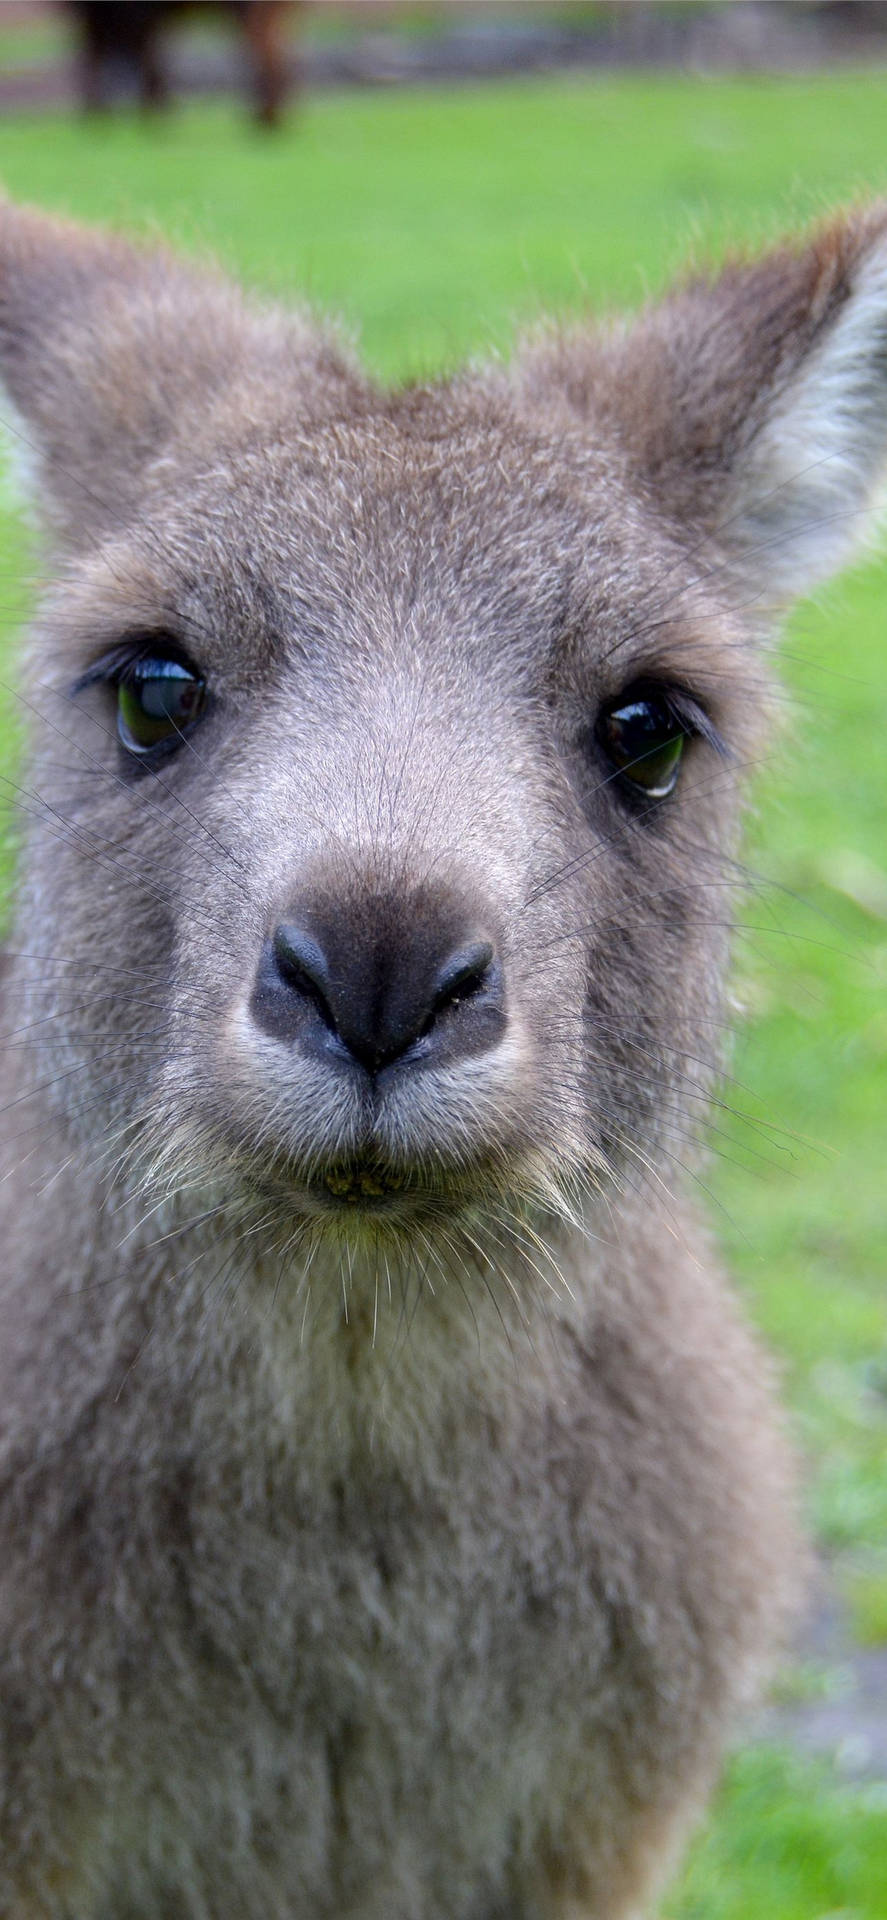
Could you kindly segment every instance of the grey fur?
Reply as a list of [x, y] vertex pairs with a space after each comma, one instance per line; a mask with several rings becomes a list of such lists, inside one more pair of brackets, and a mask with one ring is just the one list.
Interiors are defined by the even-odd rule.
[[[681, 291], [626, 332], [541, 336], [501, 366], [426, 389], [383, 393], [313, 324], [253, 307], [208, 272], [31, 214], [0, 209], [0, 373], [32, 446], [58, 570], [29, 645], [30, 749], [19, 797], [26, 828], [16, 919], [2, 978], [0, 1487], [0, 1915], [23, 1920], [624, 1920], [648, 1907], [711, 1783], [737, 1710], [765, 1672], [797, 1589], [793, 1478], [766, 1363], [738, 1313], [694, 1203], [701, 1118], [716, 1069], [742, 769], [767, 725], [765, 644], [784, 599], [816, 574], [807, 523], [838, 497], [852, 528], [880, 473], [887, 433], [885, 216], [870, 215]], [[376, 1095], [260, 1028], [249, 1008], [262, 942], [305, 889], [344, 917], [359, 950], [382, 900], [396, 933], [444, 898], [491, 930], [504, 968], [508, 1026], [495, 1048], [389, 1074]], [[170, 632], [207, 677], [213, 701], [194, 735], [154, 771], [134, 775], [114, 737], [113, 695], [88, 669], [127, 635]], [[687, 689], [728, 748], [695, 738], [671, 801], [628, 807], [592, 736], [596, 712], [639, 679]], [[402, 1182], [385, 1206], [335, 1204], [323, 1179], [345, 1163]]]

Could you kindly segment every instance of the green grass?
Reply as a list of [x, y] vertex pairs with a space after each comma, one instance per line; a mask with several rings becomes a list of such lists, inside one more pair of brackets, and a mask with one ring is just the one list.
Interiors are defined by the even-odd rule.
[[863, 1790], [837, 1785], [822, 1768], [800, 1762], [792, 1755], [759, 1748], [738, 1756], [731, 1767], [719, 1814], [693, 1852], [679, 1895], [666, 1902], [663, 1920], [883, 1920], [887, 1912], [887, 1787], [880, 1783]]
[[[877, 74], [799, 81], [605, 80], [312, 101], [280, 141], [266, 141], [244, 126], [238, 105], [182, 110], [156, 130], [124, 117], [89, 133], [71, 118], [21, 120], [0, 126], [0, 175], [10, 193], [80, 215], [163, 229], [186, 247], [210, 248], [263, 289], [307, 295], [361, 332], [372, 367], [395, 376], [446, 367], [464, 354], [504, 349], [514, 326], [544, 309], [639, 302], [694, 248], [765, 237], [837, 200], [887, 188], [887, 77]], [[743, 908], [736, 987], [750, 1014], [725, 1097], [766, 1123], [761, 1130], [731, 1119], [710, 1172], [719, 1230], [760, 1322], [785, 1363], [786, 1388], [811, 1464], [809, 1506], [862, 1642], [887, 1641], [887, 1195], [884, 1109], [887, 1080], [887, 783], [884, 618], [887, 572], [873, 562], [799, 612], [785, 645], [784, 676], [794, 708], [786, 738], [760, 776], [748, 860], [768, 881]], [[883, 1799], [758, 1748], [736, 1761], [716, 1817], [668, 1911], [680, 1920], [886, 1920], [887, 1812]], [[6, 514], [12, 566], [2, 597], [5, 653], [22, 604], [20, 525]]]

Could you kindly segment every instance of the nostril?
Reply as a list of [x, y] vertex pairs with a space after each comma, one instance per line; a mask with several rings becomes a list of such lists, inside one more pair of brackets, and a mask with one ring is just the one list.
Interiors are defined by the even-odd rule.
[[434, 985], [433, 998], [425, 1030], [429, 1030], [441, 1013], [456, 1007], [463, 1001], [477, 996], [490, 986], [494, 971], [494, 948], [489, 941], [478, 941], [452, 955], [440, 970]]
[[435, 918], [429, 910], [410, 916], [407, 902], [386, 900], [360, 923], [354, 913], [296, 909], [292, 919], [281, 921], [265, 939], [250, 1004], [255, 1020], [267, 1033], [331, 1061], [349, 1053], [373, 1077], [392, 1063], [442, 1062], [484, 1050], [498, 1041], [505, 1026], [504, 978], [494, 942], [480, 934], [455, 939], [442, 910]]
[[331, 979], [326, 955], [317, 940], [303, 928], [293, 924], [282, 924], [277, 927], [271, 942], [273, 954], [280, 974], [288, 986], [313, 1003], [327, 1026], [335, 1030], [336, 1023], [331, 1004]]

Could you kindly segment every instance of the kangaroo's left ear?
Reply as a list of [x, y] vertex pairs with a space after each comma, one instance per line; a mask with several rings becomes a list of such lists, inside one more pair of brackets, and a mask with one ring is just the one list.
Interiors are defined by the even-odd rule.
[[714, 277], [690, 280], [617, 335], [569, 334], [537, 341], [518, 360], [515, 374], [526, 401], [539, 406], [557, 400], [594, 432], [619, 439], [645, 493], [696, 537], [708, 534], [744, 583], [775, 604], [806, 591], [841, 565], [864, 538], [887, 459], [887, 206], [835, 219], [806, 240], [786, 243], [753, 261], [731, 261]]
[[29, 450], [43, 516], [62, 542], [77, 549], [140, 518], [152, 469], [166, 457], [184, 473], [189, 459], [197, 458], [212, 419], [223, 437], [226, 421], [243, 424], [279, 411], [281, 391], [289, 395], [297, 418], [343, 409], [355, 386], [355, 377], [335, 343], [301, 317], [252, 303], [216, 272], [201, 269], [158, 247], [147, 247], [0, 201], [0, 415]]

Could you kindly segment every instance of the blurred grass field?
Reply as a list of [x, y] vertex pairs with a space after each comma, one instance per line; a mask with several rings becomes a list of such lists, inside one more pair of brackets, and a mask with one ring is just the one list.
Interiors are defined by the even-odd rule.
[[[234, 106], [188, 107], [154, 128], [126, 115], [89, 130], [68, 116], [20, 118], [0, 124], [0, 179], [9, 193], [71, 214], [162, 231], [187, 249], [211, 250], [258, 287], [330, 307], [361, 335], [371, 366], [393, 377], [438, 371], [465, 354], [504, 350], [515, 326], [544, 310], [638, 304], [692, 253], [765, 238], [843, 199], [887, 190], [887, 73], [748, 81], [616, 78], [311, 100], [278, 140], [253, 135]], [[747, 855], [756, 879], [740, 914], [735, 993], [748, 1012], [723, 1097], [752, 1118], [719, 1115], [709, 1180], [713, 1218], [758, 1321], [785, 1364], [787, 1393], [809, 1462], [809, 1514], [858, 1643], [887, 1646], [887, 811], [886, 566], [873, 560], [797, 614], [783, 649], [790, 724], [758, 778]], [[887, 1920], [887, 1782], [854, 1783], [835, 1769], [755, 1745], [738, 1756], [715, 1814], [667, 1908], [670, 1920]], [[0, 673], [5, 684], [33, 561], [7, 485], [0, 500]], [[15, 706], [2, 694], [2, 765], [14, 755]]]

